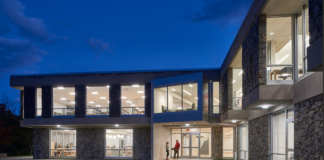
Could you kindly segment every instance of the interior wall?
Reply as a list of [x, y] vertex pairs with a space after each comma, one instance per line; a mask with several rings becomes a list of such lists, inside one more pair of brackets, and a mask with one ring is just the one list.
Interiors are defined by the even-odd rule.
[[[153, 159], [156, 160], [161, 160], [166, 159], [166, 142], [169, 142], [170, 154], [171, 154], [171, 147], [172, 149], [171, 142], [171, 129], [169, 128], [164, 128], [162, 124], [153, 124]], [[170, 158], [171, 155], [168, 157]]]

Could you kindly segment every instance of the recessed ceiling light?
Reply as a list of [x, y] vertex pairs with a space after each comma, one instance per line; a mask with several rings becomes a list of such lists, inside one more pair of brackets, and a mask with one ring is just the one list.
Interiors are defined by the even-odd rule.
[[59, 98], [62, 100], [66, 100], [66, 98]]
[[144, 91], [137, 91], [137, 93], [144, 93]]
[[242, 71], [238, 74], [240, 75], [244, 72]]
[[198, 99], [196, 96], [195, 99]]
[[233, 124], [234, 123], [238, 122], [236, 120], [232, 120]]
[[95, 103], [92, 101], [88, 102], [91, 103]]
[[216, 101], [219, 102], [219, 100], [215, 98]]
[[110, 88], [110, 86], [108, 85], [105, 87]]
[[57, 125], [57, 127], [62, 127], [59, 125]]
[[107, 101], [107, 103], [110, 103], [110, 101]]
[[132, 87], [139, 87], [139, 85], [132, 85]]
[[191, 124], [186, 124], [184, 125], [189, 126]]
[[180, 107], [178, 107], [178, 109], [183, 109]]
[[126, 99], [128, 97], [121, 97], [122, 99]]
[[131, 106], [135, 106], [135, 104], [131, 104]]
[[66, 89], [63, 87], [57, 87], [57, 89]]
[[105, 132], [114, 132], [112, 130], [108, 130]]
[[70, 131], [68, 130], [63, 130], [66, 131]]
[[185, 90], [182, 90], [189, 95], [191, 95], [191, 93], [190, 93]]
[[89, 88], [88, 85], [87, 88]]
[[172, 88], [173, 91], [177, 91], [176, 90]]
[[71, 104], [75, 104], [75, 102], [70, 102]]
[[92, 94], [98, 94], [98, 92], [92, 92]]
[[235, 81], [234, 79], [232, 83], [235, 83], [236, 79]]
[[116, 124], [115, 127], [118, 127], [120, 125]]
[[126, 103], [131, 103], [131, 101], [126, 101]]
[[145, 96], [142, 96], [142, 98], [145, 98]]
[[268, 105], [264, 105], [263, 104], [262, 108], [266, 109], [270, 107]]
[[270, 35], [273, 35], [275, 33], [271, 32]]
[[193, 87], [191, 86], [193, 85], [189, 84], [190, 87]]
[[96, 105], [97, 107], [101, 107], [101, 105]]
[[71, 95], [75, 95], [75, 93], [71, 92], [72, 93], [68, 93]]
[[106, 99], [106, 97], [100, 97], [100, 99]]

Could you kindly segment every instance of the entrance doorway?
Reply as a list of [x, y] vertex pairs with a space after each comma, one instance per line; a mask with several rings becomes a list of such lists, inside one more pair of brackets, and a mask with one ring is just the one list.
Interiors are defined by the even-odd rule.
[[199, 133], [183, 133], [181, 137], [182, 145], [181, 149], [182, 155], [183, 157], [190, 158], [195, 158], [199, 157], [199, 149], [200, 143], [199, 139], [200, 135]]

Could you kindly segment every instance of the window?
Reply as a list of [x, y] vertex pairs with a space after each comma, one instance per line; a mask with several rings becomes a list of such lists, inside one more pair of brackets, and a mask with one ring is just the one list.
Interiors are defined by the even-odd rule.
[[241, 160], [248, 160], [248, 125], [246, 124], [247, 125], [242, 125], [240, 128], [240, 150], [238, 154], [240, 154], [240, 156]]
[[37, 88], [37, 94], [36, 92], [37, 96], [37, 107], [36, 116], [42, 116], [42, 88]]
[[267, 50], [267, 57], [266, 61], [267, 67], [267, 80], [293, 80], [293, 65], [292, 61], [293, 57], [292, 48], [292, 32], [291, 17], [277, 17], [275, 18], [267, 18], [267, 46], [266, 44]]
[[192, 111], [197, 110], [198, 106], [198, 90], [197, 83], [189, 83], [187, 84], [171, 85], [167, 87], [164, 87], [154, 88], [154, 113], [179, 112], [184, 111]]
[[76, 155], [76, 130], [51, 130], [50, 141], [50, 156], [53, 157], [75, 157]]
[[307, 72], [307, 63], [306, 65], [307, 57], [307, 48], [309, 45], [309, 20], [308, 9], [308, 5], [306, 5], [297, 13], [296, 17], [297, 25], [297, 48], [296, 46], [297, 52], [298, 74], [298, 78]]
[[219, 102], [220, 104], [219, 97], [219, 82], [213, 82], [213, 114], [217, 114], [221, 113], [219, 111]]
[[86, 115], [90, 116], [105, 115], [109, 115], [109, 86], [100, 86], [96, 87], [87, 87], [87, 111]]
[[75, 88], [73, 87], [55, 87], [57, 88], [53, 88], [53, 115], [56, 116], [74, 116], [75, 114]]
[[233, 86], [233, 93], [232, 91], [233, 97], [233, 107], [234, 111], [236, 109], [241, 109], [242, 107], [242, 98], [243, 94], [242, 89], [242, 76], [243, 70], [241, 69], [233, 69], [233, 82], [232, 80]]
[[233, 157], [233, 147], [234, 149], [233, 144], [234, 144], [233, 139], [233, 128], [229, 128], [225, 127], [223, 129], [223, 157]]
[[131, 129], [107, 129], [106, 132], [106, 157], [133, 157], [133, 130]]
[[121, 112], [122, 115], [144, 115], [145, 113], [145, 86], [143, 85], [126, 85], [121, 87], [122, 91], [121, 92], [122, 97], [121, 98], [122, 103]]

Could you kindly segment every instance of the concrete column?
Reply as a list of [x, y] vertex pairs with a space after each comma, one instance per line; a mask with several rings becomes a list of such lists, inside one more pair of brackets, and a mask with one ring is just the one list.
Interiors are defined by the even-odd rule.
[[87, 90], [86, 85], [82, 84], [83, 85], [75, 85], [75, 116], [77, 118], [85, 118], [86, 114], [87, 95]]
[[77, 128], [76, 131], [76, 141], [77, 146], [76, 155], [76, 159], [81, 159], [85, 160], [89, 159], [104, 160], [106, 153], [105, 155], [106, 146], [105, 141], [106, 143], [106, 129], [104, 128]]
[[147, 117], [151, 117], [151, 83], [146, 83], [145, 86], [145, 116]]
[[37, 108], [36, 99], [36, 87], [34, 86], [25, 86], [24, 89], [24, 118], [36, 118], [36, 106]]
[[110, 99], [109, 107], [109, 111], [110, 117], [120, 117], [121, 115], [121, 85], [119, 84], [111, 84], [109, 90], [109, 101]]
[[212, 130], [212, 159], [223, 159], [223, 127], [215, 127], [211, 128]]
[[42, 86], [42, 118], [52, 118], [53, 114], [53, 90], [52, 86]]
[[50, 144], [50, 129], [48, 128], [33, 128], [33, 159], [49, 159], [50, 148], [49, 142]]
[[133, 131], [133, 159], [136, 160], [150, 160], [151, 158], [151, 128], [134, 128]]

